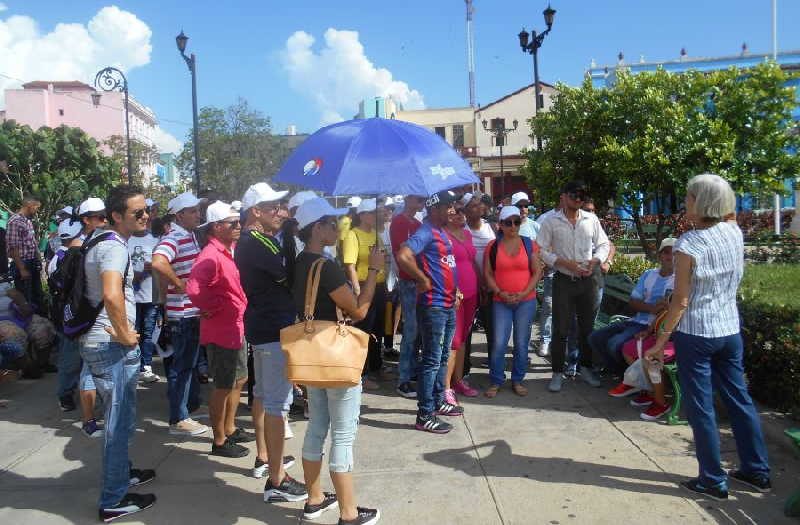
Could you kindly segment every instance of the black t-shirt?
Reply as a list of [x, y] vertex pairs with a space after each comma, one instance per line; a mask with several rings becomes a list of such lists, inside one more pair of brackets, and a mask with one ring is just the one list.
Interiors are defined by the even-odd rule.
[[296, 314], [292, 294], [288, 285], [283, 253], [280, 245], [274, 237], [247, 229], [242, 234], [234, 252], [234, 258], [239, 270], [241, 284], [249, 302], [244, 315], [245, 335], [248, 342], [254, 345], [280, 341], [280, 329], [295, 323]]
[[[317, 320], [337, 321], [336, 308], [335, 302], [330, 297], [329, 293], [348, 283], [343, 270], [332, 260], [326, 258], [322, 268], [314, 316]], [[307, 279], [314, 261], [324, 256], [304, 251], [296, 258], [295, 267], [295, 276], [293, 288], [294, 304], [299, 315], [303, 318], [305, 307], [305, 298]]]

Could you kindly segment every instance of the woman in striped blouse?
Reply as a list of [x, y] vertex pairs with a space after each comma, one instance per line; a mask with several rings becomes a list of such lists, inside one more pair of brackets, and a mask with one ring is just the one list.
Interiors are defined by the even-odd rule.
[[[663, 363], [663, 349], [673, 330], [681, 386], [688, 418], [693, 431], [700, 475], [681, 484], [687, 489], [720, 500], [728, 498], [727, 480], [731, 478], [764, 493], [771, 489], [769, 465], [758, 414], [748, 393], [743, 370], [743, 348], [736, 302], [736, 294], [743, 272], [743, 236], [735, 221], [735, 195], [728, 183], [718, 175], [702, 174], [692, 178], [687, 185], [686, 216], [696, 228], [682, 235], [675, 247], [675, 286], [673, 298], [655, 346], [644, 354], [650, 364]], [[725, 472], [720, 465], [720, 446], [713, 399], [714, 390], [718, 393], [727, 407], [740, 461], [739, 469]]]

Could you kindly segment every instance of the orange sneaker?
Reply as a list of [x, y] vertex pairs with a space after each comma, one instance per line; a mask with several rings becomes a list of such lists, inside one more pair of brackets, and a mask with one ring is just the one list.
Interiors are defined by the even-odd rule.
[[612, 397], [619, 398], [629, 396], [637, 393], [638, 391], [636, 388], [621, 382], [616, 386], [608, 391], [608, 395]]

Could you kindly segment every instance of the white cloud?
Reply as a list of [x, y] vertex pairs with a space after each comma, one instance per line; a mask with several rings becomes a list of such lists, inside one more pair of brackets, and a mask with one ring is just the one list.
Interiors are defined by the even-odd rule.
[[[0, 21], [0, 74], [0, 91], [21, 85], [19, 79], [25, 82], [36, 80], [77, 80], [92, 84], [97, 71], [106, 66], [114, 66], [126, 71], [150, 63], [152, 30], [133, 14], [112, 5], [101, 9], [87, 24], [73, 23], [58, 23], [51, 32], [43, 33], [34, 19], [28, 16], [14, 15]], [[0, 4], [1, 12], [4, 4]]]
[[357, 112], [359, 102], [366, 98], [378, 96], [391, 96], [406, 109], [424, 109], [423, 95], [405, 82], [394, 79], [389, 69], [376, 67], [365, 54], [364, 46], [360, 43], [358, 32], [329, 28], [324, 35], [324, 47], [318, 52], [313, 51], [314, 37], [303, 31], [297, 31], [288, 38], [282, 54], [283, 65], [293, 89], [314, 102], [320, 111], [322, 124], [328, 124], [348, 118]]
[[159, 126], [156, 126], [152, 135], [152, 139], [156, 147], [160, 153], [168, 153], [179, 154], [183, 148], [183, 143], [181, 142], [172, 135]]
[[0, 12], [2, 12], [8, 10], [8, 7], [6, 3], [0, 2]]

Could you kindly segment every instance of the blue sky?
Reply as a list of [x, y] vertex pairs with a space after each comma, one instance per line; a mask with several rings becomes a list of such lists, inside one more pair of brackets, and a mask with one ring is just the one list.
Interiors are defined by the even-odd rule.
[[[338, 67], [319, 57], [309, 68], [292, 74], [286, 70], [284, 56], [288, 38], [300, 30], [316, 39], [311, 49], [316, 53], [323, 47], [326, 29], [357, 31], [364, 57], [376, 67], [388, 69], [394, 80], [406, 83], [409, 92], [416, 90], [427, 107], [463, 106], [468, 104], [463, 0], [408, 0], [394, 3], [354, 0], [260, 0], [125, 1], [3, 0], [7, 10], [0, 12], [0, 21], [19, 14], [35, 19], [40, 35], [47, 35], [59, 22], [87, 25], [101, 9], [112, 4], [133, 14], [151, 30], [149, 62], [130, 69], [128, 77], [133, 95], [156, 111], [163, 129], [182, 140], [191, 123], [190, 77], [175, 47], [174, 37], [182, 28], [190, 38], [188, 49], [198, 54], [198, 88], [200, 105], [226, 106], [240, 96], [272, 118], [275, 132], [282, 132], [288, 124], [295, 124], [300, 131], [314, 131], [324, 119], [324, 106], [313, 95], [323, 91], [338, 99], [325, 102], [349, 119], [358, 107], [343, 102], [351, 93], [341, 79], [335, 89], [327, 84]], [[627, 60], [638, 61], [641, 54], [649, 61], [677, 58], [682, 46], [694, 57], [737, 54], [744, 40], [754, 54], [771, 50], [770, 0], [635, 1], [631, 0], [554, 0], [551, 6], [557, 10], [554, 27], [540, 52], [540, 75], [543, 81], [578, 84], [593, 57], [598, 64], [615, 63], [617, 53], [623, 49]], [[531, 58], [520, 51], [516, 35], [522, 27], [544, 29], [542, 13], [548, 2], [536, 0], [475, 0], [475, 29], [478, 103], [486, 104], [532, 81]], [[800, 35], [795, 26], [800, 17], [800, 1], [778, 0], [778, 40], [780, 49], [800, 49]], [[17, 64], [13, 77], [29, 74], [26, 66]], [[0, 74], [10, 74], [3, 61], [0, 57]]]

